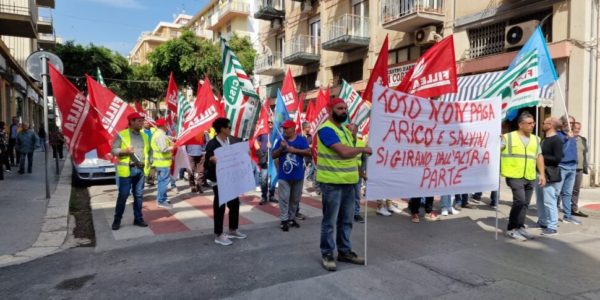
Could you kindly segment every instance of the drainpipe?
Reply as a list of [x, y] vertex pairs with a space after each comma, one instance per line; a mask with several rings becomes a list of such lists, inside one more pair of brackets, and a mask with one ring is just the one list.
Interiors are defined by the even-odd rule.
[[588, 86], [589, 84], [588, 100], [590, 109], [588, 111], [589, 124], [595, 124], [595, 126], [589, 126], [592, 127], [588, 131], [588, 141], [593, 140], [593, 146], [588, 153], [590, 153], [590, 161], [592, 164], [592, 176], [590, 186], [598, 186], [600, 181], [599, 170], [598, 153], [600, 146], [600, 142], [597, 136], [597, 129], [600, 125], [599, 114], [598, 110], [600, 107], [596, 102], [597, 97], [598, 61], [598, 19], [599, 9], [597, 0], [591, 0], [592, 9], [590, 11], [591, 20], [590, 41], [595, 41], [596, 44], [592, 46], [589, 50], [590, 51], [589, 60], [590, 69]]

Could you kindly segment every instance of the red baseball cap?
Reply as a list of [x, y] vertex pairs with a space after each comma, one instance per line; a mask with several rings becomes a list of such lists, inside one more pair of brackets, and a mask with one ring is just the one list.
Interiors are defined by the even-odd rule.
[[158, 118], [160, 119], [157, 119], [155, 123], [157, 127], [164, 126], [166, 125], [166, 119], [162, 118]]
[[296, 123], [292, 120], [287, 120], [283, 122], [281, 126], [283, 128], [296, 128]]
[[344, 100], [340, 98], [335, 98], [331, 100], [330, 100], [328, 104], [329, 107], [332, 108], [336, 105], [339, 104], [346, 104]]
[[132, 112], [134, 113], [130, 113], [127, 118], [129, 121], [141, 118], [142, 119], [144, 119], [144, 117], [140, 114], [137, 112]]

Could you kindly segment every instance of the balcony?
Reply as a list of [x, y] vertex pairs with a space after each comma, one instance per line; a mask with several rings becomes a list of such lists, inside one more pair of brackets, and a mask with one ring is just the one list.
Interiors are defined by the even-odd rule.
[[325, 50], [343, 52], [354, 50], [360, 48], [368, 48], [370, 40], [369, 33], [369, 25], [368, 18], [350, 14], [345, 14], [340, 17], [329, 24], [325, 29], [325, 33], [321, 47]]
[[37, 20], [37, 15], [28, 7], [23, 4], [18, 5], [10, 1], [0, 0], [0, 35], [15, 36], [19, 37], [36, 38], [37, 33], [35, 20]]
[[196, 35], [196, 36], [211, 40], [212, 40], [213, 36], [213, 35], [212, 31], [205, 29], [200, 28], [196, 28], [194, 31]]
[[38, 36], [38, 40], [37, 40], [39, 47], [45, 50], [52, 49], [56, 46], [56, 38], [54, 34], [49, 34], [39, 33]]
[[284, 71], [281, 52], [277, 52], [272, 54], [260, 54], [256, 57], [254, 65], [254, 69], [255, 69], [254, 73], [258, 75], [276, 76], [284, 73]]
[[254, 18], [268, 21], [272, 21], [274, 19], [279, 18], [283, 19], [285, 16], [284, 7], [283, 9], [282, 2], [284, 0], [256, 0], [255, 4], [257, 10], [254, 14]]
[[381, 5], [381, 21], [384, 29], [405, 32], [411, 32], [425, 26], [444, 22], [445, 17], [445, 11], [444, 0], [382, 0]]
[[37, 31], [40, 33], [53, 33], [54, 31], [53, 25], [53, 21], [52, 17], [46, 17], [38, 16], [37, 23]]
[[285, 51], [283, 61], [285, 64], [300, 65], [304, 66], [312, 63], [316, 63], [320, 61], [320, 39], [319, 37], [304, 35], [299, 35], [294, 37], [287, 43], [285, 47]]
[[36, 0], [36, 5], [40, 7], [44, 7], [53, 8], [54, 10], [55, 6], [55, 0]]
[[244, 2], [240, 1], [230, 1], [222, 4], [219, 9], [211, 19], [211, 23], [208, 29], [215, 31], [216, 29], [220, 28], [236, 17], [240, 17], [247, 18], [250, 14], [250, 7], [249, 3]]

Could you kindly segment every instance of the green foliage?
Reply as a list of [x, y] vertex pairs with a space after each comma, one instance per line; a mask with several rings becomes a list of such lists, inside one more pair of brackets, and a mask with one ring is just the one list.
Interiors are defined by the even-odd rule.
[[128, 82], [126, 83], [127, 89], [126, 98], [136, 100], [146, 99], [154, 101], [158, 100], [160, 101], [164, 96], [167, 87], [167, 83], [165, 80], [158, 77], [152, 72], [152, 67], [149, 65], [132, 65], [131, 67], [132, 71]]
[[242, 66], [245, 72], [249, 75], [253, 74], [254, 62], [256, 55], [256, 50], [254, 49], [250, 40], [248, 37], [241, 37], [234, 34], [228, 42], [229, 46], [236, 55]]

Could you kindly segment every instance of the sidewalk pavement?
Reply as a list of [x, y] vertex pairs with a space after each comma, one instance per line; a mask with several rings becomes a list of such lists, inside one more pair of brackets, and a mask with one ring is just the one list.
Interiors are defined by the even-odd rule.
[[0, 201], [1, 205], [0, 214], [0, 267], [24, 262], [56, 252], [63, 244], [67, 236], [67, 228], [69, 209], [69, 201], [71, 190], [71, 175], [72, 165], [68, 155], [65, 160], [59, 161], [60, 175], [56, 175], [56, 165], [50, 154], [49, 161], [49, 179], [51, 199], [46, 199], [44, 160], [44, 152], [36, 151], [34, 153], [32, 173], [18, 174], [18, 167], [11, 167], [11, 173], [5, 172], [5, 180], [0, 181]]

